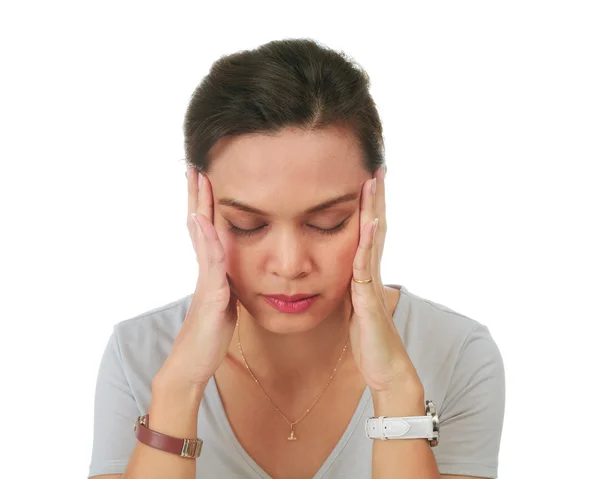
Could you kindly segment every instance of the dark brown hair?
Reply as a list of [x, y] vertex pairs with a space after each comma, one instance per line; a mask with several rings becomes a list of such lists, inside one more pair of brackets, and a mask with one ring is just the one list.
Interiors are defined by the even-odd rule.
[[372, 173], [385, 163], [381, 120], [369, 91], [370, 80], [366, 72], [342, 52], [337, 52], [310, 39], [283, 39], [269, 42], [253, 50], [246, 50], [222, 57], [216, 61], [193, 93], [185, 115], [184, 128], [185, 159], [188, 164], [206, 173], [210, 170], [209, 150], [221, 137], [253, 133], [273, 134], [287, 127], [297, 127], [310, 130], [333, 125], [346, 127], [354, 134], [363, 153], [363, 166]]

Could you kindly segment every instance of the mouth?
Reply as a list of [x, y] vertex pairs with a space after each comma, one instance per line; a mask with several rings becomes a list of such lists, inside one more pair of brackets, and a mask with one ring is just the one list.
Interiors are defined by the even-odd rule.
[[291, 295], [293, 296], [281, 295], [263, 295], [263, 297], [267, 303], [279, 311], [285, 313], [300, 313], [306, 311], [317, 300], [318, 295], [303, 294]]
[[287, 295], [277, 294], [273, 294], [275, 295], [262, 295], [268, 298], [275, 299], [280, 301], [289, 302], [293, 302], [317, 296], [316, 294], [297, 294], [289, 296]]

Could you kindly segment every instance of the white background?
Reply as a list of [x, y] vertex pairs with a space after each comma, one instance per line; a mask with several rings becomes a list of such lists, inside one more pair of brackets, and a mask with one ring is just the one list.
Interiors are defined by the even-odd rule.
[[597, 339], [599, 270], [600, 46], [598, 3], [573, 1], [393, 2], [347, 2], [5, 2], [0, 9], [0, 202], [1, 214], [0, 437], [1, 477], [86, 477], [91, 453], [93, 396], [98, 365], [113, 324], [192, 293], [197, 269], [185, 225], [186, 206], [182, 122], [189, 95], [218, 57], [283, 37], [310, 37], [349, 54], [368, 71], [383, 123], [387, 149], [388, 233], [382, 278], [488, 325], [504, 356], [507, 380], [506, 417], [500, 457], [500, 478], [591, 477], [597, 469]]

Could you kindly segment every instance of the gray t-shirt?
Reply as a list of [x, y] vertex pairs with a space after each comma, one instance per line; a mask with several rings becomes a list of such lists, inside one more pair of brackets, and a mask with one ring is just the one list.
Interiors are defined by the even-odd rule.
[[[390, 284], [402, 292], [393, 319], [424, 387], [425, 397], [437, 405], [440, 418], [440, 443], [433, 450], [441, 474], [465, 475], [496, 478], [505, 404], [505, 380], [502, 356], [487, 327], [448, 308], [410, 293], [405, 286]], [[109, 340], [100, 365], [95, 396], [93, 447], [89, 476], [123, 473], [136, 444], [132, 425], [137, 416], [147, 413], [151, 398], [151, 381], [162, 365], [183, 322], [192, 299], [191, 295], [117, 324]], [[199, 411], [198, 435], [204, 442], [201, 456], [197, 461], [197, 478], [207, 479], [269, 478], [238, 442], [228, 421], [213, 378], [206, 389]], [[374, 414], [370, 391], [366, 388], [352, 418], [338, 444], [314, 477], [326, 479], [370, 479], [373, 442], [365, 434], [365, 421]]]

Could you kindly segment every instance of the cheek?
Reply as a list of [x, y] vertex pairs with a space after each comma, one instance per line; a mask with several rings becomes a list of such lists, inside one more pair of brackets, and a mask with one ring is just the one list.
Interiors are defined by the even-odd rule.
[[349, 283], [351, 279], [353, 271], [353, 263], [358, 243], [358, 235], [350, 234], [332, 244], [322, 253], [319, 270], [322, 275], [321, 279], [323, 288], [331, 301], [338, 301], [346, 295]]
[[322, 259], [323, 261], [321, 270], [326, 272], [329, 283], [337, 283], [341, 285], [345, 284], [352, 274], [354, 258], [357, 250], [358, 242], [358, 233], [353, 231], [345, 235], [334, 245], [329, 245], [323, 253]]
[[338, 273], [349, 272], [353, 271], [353, 263], [357, 247], [357, 241], [346, 241], [333, 250], [333, 254], [329, 253], [330, 261], [333, 262], [332, 269], [336, 269]]

